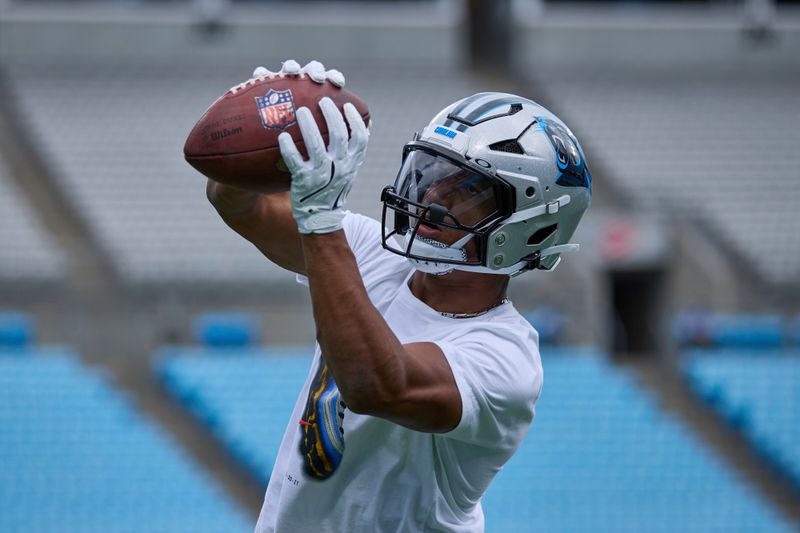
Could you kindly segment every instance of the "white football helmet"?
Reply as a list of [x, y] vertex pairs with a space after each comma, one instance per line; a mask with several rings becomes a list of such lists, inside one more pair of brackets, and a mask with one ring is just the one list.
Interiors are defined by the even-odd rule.
[[[383, 189], [383, 247], [410, 259], [418, 270], [435, 274], [446, 274], [455, 269], [512, 276], [531, 269], [553, 270], [560, 261], [560, 254], [578, 248], [568, 243], [591, 200], [591, 177], [581, 146], [566, 125], [551, 112], [532, 101], [512, 94], [490, 92], [476, 94], [458, 101], [439, 112], [422, 132], [404, 147], [403, 162], [395, 183]], [[435, 240], [437, 228], [448, 228], [466, 232], [463, 238], [449, 245]], [[466, 244], [475, 238], [478, 258], [467, 258]], [[388, 227], [388, 210], [394, 211], [394, 229]], [[394, 236], [405, 237], [401, 247]]]

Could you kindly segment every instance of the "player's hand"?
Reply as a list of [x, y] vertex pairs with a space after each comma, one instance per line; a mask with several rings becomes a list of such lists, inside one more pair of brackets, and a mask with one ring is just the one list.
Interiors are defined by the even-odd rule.
[[363, 162], [368, 142], [369, 132], [362, 118], [354, 106], [348, 102], [344, 106], [344, 113], [352, 133], [349, 137], [343, 116], [329, 97], [320, 100], [319, 105], [327, 123], [330, 142], [326, 149], [322, 136], [310, 110], [304, 107], [299, 108], [296, 113], [298, 123], [309, 157], [307, 161], [303, 159], [290, 135], [285, 132], [280, 134], [278, 140], [283, 159], [292, 176], [291, 191], [291, 208], [300, 233], [328, 233], [341, 229], [344, 216], [343, 206], [358, 169]]
[[[235, 86], [231, 90], [235, 92], [245, 88], [259, 79], [293, 76], [306, 77], [315, 82], [321, 84], [327, 81], [340, 88], [344, 87], [345, 83], [344, 75], [340, 71], [333, 69], [326, 70], [323, 64], [316, 60], [312, 60], [302, 67], [294, 60], [290, 59], [282, 62], [280, 70], [273, 72], [262, 66], [258, 66], [254, 70], [251, 78]], [[241, 190], [208, 179], [207, 194], [208, 199], [224, 219], [229, 220], [252, 214], [264, 200], [260, 194]]]

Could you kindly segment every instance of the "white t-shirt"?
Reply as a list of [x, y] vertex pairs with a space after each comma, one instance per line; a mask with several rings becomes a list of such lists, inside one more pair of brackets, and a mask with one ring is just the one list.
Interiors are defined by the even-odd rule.
[[[447, 318], [417, 299], [407, 285], [413, 269], [408, 260], [382, 249], [380, 223], [360, 215], [348, 214], [343, 226], [371, 300], [401, 342], [434, 342], [442, 349], [453, 372], [462, 400], [462, 419], [449, 433], [435, 434], [414, 431], [380, 418], [357, 414], [345, 408], [317, 346], [310, 374], [298, 399], [281, 443], [255, 532], [314, 533], [478, 532], [485, 528], [480, 499], [499, 470], [520, 445], [532, 421], [543, 380], [537, 333], [509, 302], [475, 318]], [[322, 438], [315, 430], [328, 431]]]

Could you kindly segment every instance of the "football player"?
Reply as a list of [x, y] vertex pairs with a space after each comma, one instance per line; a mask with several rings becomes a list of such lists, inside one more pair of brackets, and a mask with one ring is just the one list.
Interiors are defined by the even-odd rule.
[[[361, 532], [484, 531], [481, 499], [494, 477], [519, 446], [532, 421], [543, 381], [537, 333], [505, 296], [510, 277], [532, 270], [553, 270], [563, 253], [577, 247], [568, 243], [591, 198], [591, 179], [581, 148], [569, 129], [550, 111], [523, 97], [499, 93], [479, 93], [446, 106], [404, 149], [402, 164], [394, 184], [383, 189], [383, 223], [344, 210], [345, 200], [365, 156], [370, 132], [353, 105], [344, 104], [344, 117], [329, 98], [318, 102], [330, 132], [327, 147], [309, 109], [299, 108], [295, 115], [309, 156], [303, 159], [288, 132], [278, 138], [283, 159], [292, 176], [290, 193], [266, 195], [244, 192], [208, 181], [208, 197], [226, 223], [277, 264], [296, 273], [310, 291], [318, 340], [313, 365], [295, 406], [276, 458], [256, 532]], [[316, 82], [344, 85], [344, 76], [313, 61], [304, 67], [288, 60], [276, 74], [259, 67], [253, 76], [307, 76]]]

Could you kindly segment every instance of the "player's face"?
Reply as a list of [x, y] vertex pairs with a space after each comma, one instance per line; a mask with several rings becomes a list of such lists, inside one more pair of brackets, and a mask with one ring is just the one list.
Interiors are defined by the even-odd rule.
[[[484, 220], [495, 212], [496, 206], [494, 192], [491, 184], [487, 179], [466, 170], [437, 181], [426, 190], [421, 203], [425, 205], [437, 204], [447, 209], [447, 214], [443, 218], [443, 222], [455, 225], [456, 221], [465, 226], [473, 226]], [[467, 232], [436, 224], [429, 211], [419, 224], [418, 235], [449, 245], [453, 244], [465, 236]], [[470, 260], [477, 258], [477, 249], [475, 241], [471, 241], [465, 246]]]
[[466, 226], [473, 226], [486, 218], [493, 213], [496, 207], [494, 200], [494, 193], [490, 182], [484, 178], [466, 171], [453, 175], [435, 182], [426, 191], [421, 202], [425, 205], [438, 204], [447, 208], [448, 214], [443, 221], [454, 224], [456, 220]]
[[[423, 206], [411, 208], [422, 220], [413, 220], [412, 225], [417, 224], [417, 235], [447, 245], [453, 244], [469, 233], [443, 225], [473, 227], [497, 212], [497, 201], [492, 179], [443, 157], [419, 150], [408, 153], [401, 170], [398, 188], [401, 194], [416, 204]], [[475, 245], [470, 241], [473, 246], [467, 245], [468, 254]]]
[[[464, 225], [471, 226], [481, 221], [492, 213], [494, 209], [475, 201], [485, 190], [486, 185], [467, 183], [453, 177], [438, 182], [429, 188], [423, 197], [423, 205], [437, 204], [446, 208], [448, 214], [443, 217], [442, 221], [451, 224], [456, 224], [455, 220]], [[445, 244], [453, 244], [464, 236], [466, 232], [437, 224], [429, 211], [422, 220], [418, 234], [424, 237], [431, 238]]]

